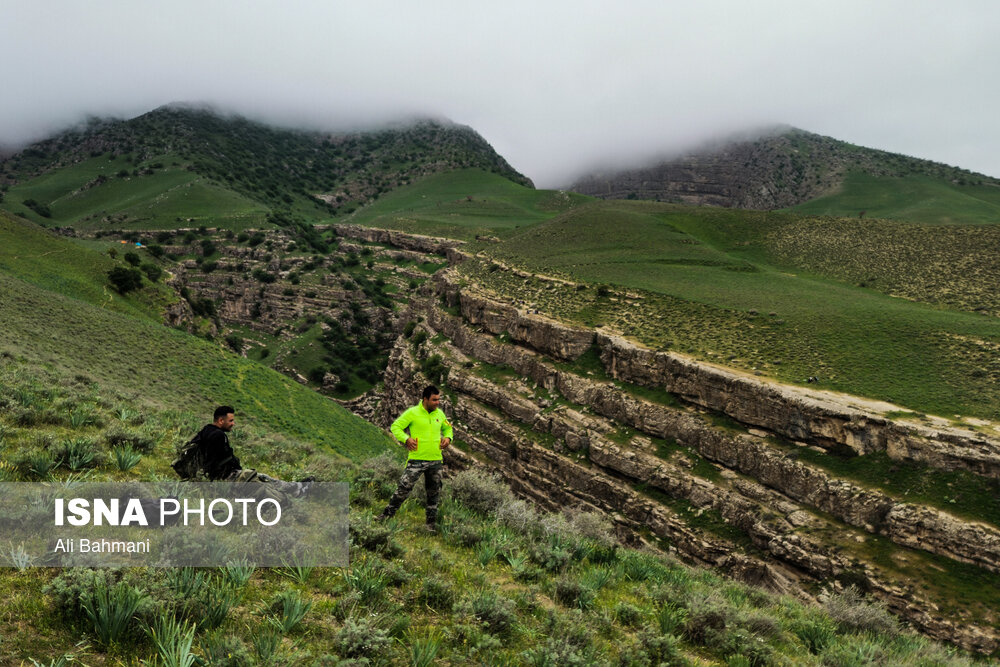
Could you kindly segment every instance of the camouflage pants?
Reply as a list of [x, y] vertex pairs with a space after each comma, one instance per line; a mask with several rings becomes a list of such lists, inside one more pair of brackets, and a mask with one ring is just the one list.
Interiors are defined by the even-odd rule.
[[426, 518], [428, 522], [436, 521], [437, 513], [442, 485], [443, 461], [432, 461], [410, 460], [404, 470], [394, 494], [391, 498], [385, 512], [387, 516], [393, 516], [409, 495], [421, 475], [423, 475], [427, 499], [426, 510]]
[[[257, 485], [266, 483], [267, 487], [259, 487], [262, 492], [270, 496], [277, 496], [284, 494], [295, 497], [302, 494], [304, 484], [299, 482], [289, 482], [269, 476], [252, 469], [239, 469], [227, 476], [226, 481]], [[276, 499], [283, 500], [280, 497]]]

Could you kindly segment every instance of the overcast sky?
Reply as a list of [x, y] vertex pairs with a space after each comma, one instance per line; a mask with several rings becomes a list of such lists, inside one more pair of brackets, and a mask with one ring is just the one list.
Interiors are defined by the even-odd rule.
[[271, 122], [328, 127], [374, 123], [409, 114], [442, 116], [476, 129], [517, 169], [545, 188], [566, 184], [578, 173], [600, 163], [625, 164], [691, 146], [718, 135], [780, 122], [851, 142], [951, 164], [1000, 177], [1000, 2], [989, 0], [805, 0], [591, 1], [534, 0], [530, 2], [269, 0], [0, 0], [0, 143], [24, 143], [91, 114], [131, 117], [173, 101], [206, 102]]

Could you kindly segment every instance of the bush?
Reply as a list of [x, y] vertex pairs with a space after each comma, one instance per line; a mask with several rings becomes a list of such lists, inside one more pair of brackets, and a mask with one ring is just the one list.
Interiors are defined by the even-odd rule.
[[119, 266], [112, 269], [107, 273], [108, 280], [116, 291], [123, 295], [142, 287], [143, 281], [142, 274], [138, 269], [122, 267]]
[[453, 478], [448, 486], [450, 497], [464, 506], [483, 515], [493, 514], [511, 495], [510, 490], [505, 484], [486, 474], [476, 470], [468, 469], [460, 472]]
[[367, 616], [352, 616], [346, 619], [343, 626], [333, 638], [338, 652], [341, 656], [349, 658], [374, 658], [383, 654], [390, 644], [391, 640], [386, 630], [381, 628], [377, 627], [375, 620]]
[[131, 251], [124, 253], [123, 258], [126, 262], [134, 267], [138, 267], [141, 263], [141, 259], [137, 253]]
[[430, 608], [440, 612], [450, 612], [456, 601], [456, 594], [453, 587], [449, 582], [429, 578], [424, 580], [420, 591], [417, 596], [417, 601], [425, 605]]
[[846, 631], [869, 632], [876, 634], [895, 636], [899, 634], [899, 627], [898, 622], [881, 602], [871, 603], [866, 601], [857, 588], [850, 586], [841, 593], [832, 595], [824, 604], [824, 608], [841, 630]]
[[496, 635], [506, 636], [510, 634], [517, 620], [515, 612], [515, 603], [511, 600], [501, 596], [491, 590], [485, 590], [479, 592], [462, 606], [463, 613], [473, 616], [480, 622], [484, 624], [489, 632]]

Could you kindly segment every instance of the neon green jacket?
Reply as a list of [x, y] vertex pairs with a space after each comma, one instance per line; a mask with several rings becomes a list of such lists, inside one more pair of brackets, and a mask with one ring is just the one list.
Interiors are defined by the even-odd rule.
[[[442, 437], [453, 438], [453, 430], [440, 407], [429, 414], [421, 402], [405, 411], [390, 427], [391, 432], [399, 442], [404, 444], [409, 437], [416, 438], [418, 445], [417, 449], [408, 452], [408, 460], [417, 460], [438, 461], [443, 460], [440, 445]], [[409, 427], [409, 436], [403, 431]]]

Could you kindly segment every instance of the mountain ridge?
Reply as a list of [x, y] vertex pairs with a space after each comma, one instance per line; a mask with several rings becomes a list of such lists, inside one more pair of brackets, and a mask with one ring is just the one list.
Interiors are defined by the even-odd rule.
[[568, 189], [603, 198], [650, 199], [679, 203], [765, 210], [792, 207], [837, 191], [849, 172], [860, 171], [875, 177], [902, 177], [918, 174], [944, 180], [956, 186], [971, 185], [1000, 186], [1000, 179], [931, 161], [864, 147], [785, 125], [780, 125], [759, 132], [756, 136], [736, 135], [651, 164], [616, 170], [596, 171], [577, 179]]

